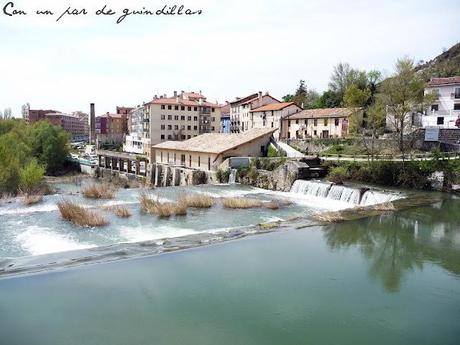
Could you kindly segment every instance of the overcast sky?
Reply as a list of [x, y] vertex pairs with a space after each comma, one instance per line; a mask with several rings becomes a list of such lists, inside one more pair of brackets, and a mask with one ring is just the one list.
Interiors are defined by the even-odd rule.
[[[124, 8], [156, 10], [166, 4], [175, 5], [175, 1], [142, 0], [72, 0], [16, 0], [15, 7], [26, 11], [30, 15], [10, 17], [0, 13], [0, 110], [12, 106], [14, 114], [19, 115], [21, 105], [29, 101], [32, 108], [53, 109], [65, 112], [80, 110], [89, 112], [89, 102], [95, 102], [97, 114], [115, 110], [116, 105], [134, 106], [151, 100], [154, 94], [171, 94], [174, 90], [197, 91], [202, 90], [209, 100], [222, 102], [257, 91], [267, 91], [279, 98], [295, 89], [300, 79], [304, 79], [309, 87], [321, 91], [326, 89], [333, 66], [342, 61], [361, 69], [379, 69], [389, 75], [397, 58], [405, 56], [413, 57], [416, 61], [431, 59], [460, 40], [460, 1], [404, 1], [250, 0], [213, 1], [209, 0], [185, 0], [176, 3], [192, 9], [203, 9], [203, 15], [188, 17], [127, 17], [119, 26], [115, 23], [118, 16], [100, 18], [92, 15], [64, 18], [56, 23], [56, 17], [38, 17], [31, 14], [40, 8], [61, 12], [71, 5], [93, 12], [105, 4], [120, 13]], [[9, 1], [0, 0], [0, 9]]]

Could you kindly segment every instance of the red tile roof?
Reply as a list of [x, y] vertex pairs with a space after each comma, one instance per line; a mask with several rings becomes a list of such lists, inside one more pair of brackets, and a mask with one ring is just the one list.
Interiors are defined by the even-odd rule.
[[439, 78], [431, 78], [430, 82], [428, 82], [427, 86], [439, 86], [453, 84], [460, 84], [460, 76], [453, 76], [455, 77]]
[[296, 119], [319, 118], [329, 118], [348, 117], [357, 110], [353, 108], [323, 108], [321, 109], [312, 109], [304, 110], [298, 113], [288, 116], [287, 119], [291, 120]]
[[[274, 111], [281, 110], [292, 105], [296, 105], [295, 104], [294, 102], [284, 102], [280, 103], [273, 103], [263, 106], [250, 111], [253, 112], [257, 112], [270, 111]], [[301, 109], [300, 107], [297, 108]]]

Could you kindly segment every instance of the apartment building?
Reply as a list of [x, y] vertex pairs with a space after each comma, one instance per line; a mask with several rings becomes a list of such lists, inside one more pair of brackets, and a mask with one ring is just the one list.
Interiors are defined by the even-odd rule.
[[434, 101], [420, 118], [422, 122], [418, 124], [424, 127], [458, 128], [460, 115], [460, 76], [444, 78], [432, 78], [425, 88], [425, 94], [435, 93], [435, 97]]
[[71, 141], [87, 141], [89, 134], [88, 127], [84, 120], [80, 116], [61, 113], [49, 113], [45, 115], [45, 119], [51, 123], [55, 126], [59, 126], [63, 128], [67, 132], [71, 135]]
[[230, 104], [227, 102], [226, 104], [221, 106], [221, 133], [231, 133], [230, 126], [231, 128], [230, 111]]
[[31, 124], [38, 121], [43, 120], [46, 118], [46, 114], [56, 113], [60, 113], [59, 111], [53, 110], [41, 110], [43, 109], [37, 110], [27, 109], [27, 111], [24, 115], [24, 119], [27, 123]]
[[266, 93], [259, 92], [242, 98], [238, 98], [234, 101], [230, 103], [230, 113], [231, 129], [230, 127], [232, 133], [238, 133], [246, 131], [254, 127], [251, 118], [251, 111], [262, 106], [273, 103], [280, 103], [278, 100]]
[[123, 143], [126, 136], [128, 132], [128, 114], [112, 114], [107, 112], [106, 114], [96, 117], [95, 129], [98, 146], [105, 143], [108, 144], [118, 145]]
[[183, 92], [179, 93], [174, 90], [174, 94], [171, 98], [165, 95], [159, 96], [155, 96], [152, 101], [144, 105], [144, 131], [148, 130], [150, 134], [150, 144], [154, 145], [167, 140], [180, 141], [186, 140], [205, 133], [220, 133], [221, 114], [220, 105], [216, 103], [207, 102], [207, 98], [200, 93], [190, 92]]
[[326, 108], [322, 109], [311, 109], [302, 111], [286, 117], [282, 121], [283, 123], [282, 128], [281, 137], [287, 139], [326, 138], [339, 138], [346, 137], [349, 133], [349, 117], [357, 110], [350, 108]]
[[150, 140], [144, 137], [144, 106], [138, 106], [137, 108], [133, 108], [128, 114], [128, 135], [126, 135], [125, 141], [123, 147], [123, 151], [127, 152], [134, 153], [142, 154], [150, 152]]
[[250, 111], [250, 120], [252, 124], [252, 128], [272, 128], [277, 129], [273, 135], [275, 139], [279, 139], [283, 124], [282, 119], [286, 118], [291, 115], [301, 112], [302, 108], [298, 106], [293, 102], [283, 102], [279, 103], [274, 103], [268, 104]]

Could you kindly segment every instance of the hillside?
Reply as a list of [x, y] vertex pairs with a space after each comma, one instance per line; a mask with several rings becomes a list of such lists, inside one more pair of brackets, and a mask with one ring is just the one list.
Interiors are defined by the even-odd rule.
[[445, 77], [460, 76], [460, 43], [457, 43], [448, 50], [444, 52], [430, 61], [426, 62], [423, 62], [416, 67], [416, 70], [424, 74], [427, 81], [432, 77]]

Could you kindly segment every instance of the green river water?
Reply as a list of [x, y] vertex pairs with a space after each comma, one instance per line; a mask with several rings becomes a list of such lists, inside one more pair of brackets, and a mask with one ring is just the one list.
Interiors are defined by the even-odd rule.
[[179, 344], [393, 344], [460, 344], [460, 199], [451, 197], [432, 205], [343, 223], [259, 235], [220, 244], [153, 256], [85, 266], [18, 277], [0, 278], [0, 345], [92, 344], [96, 345]]

